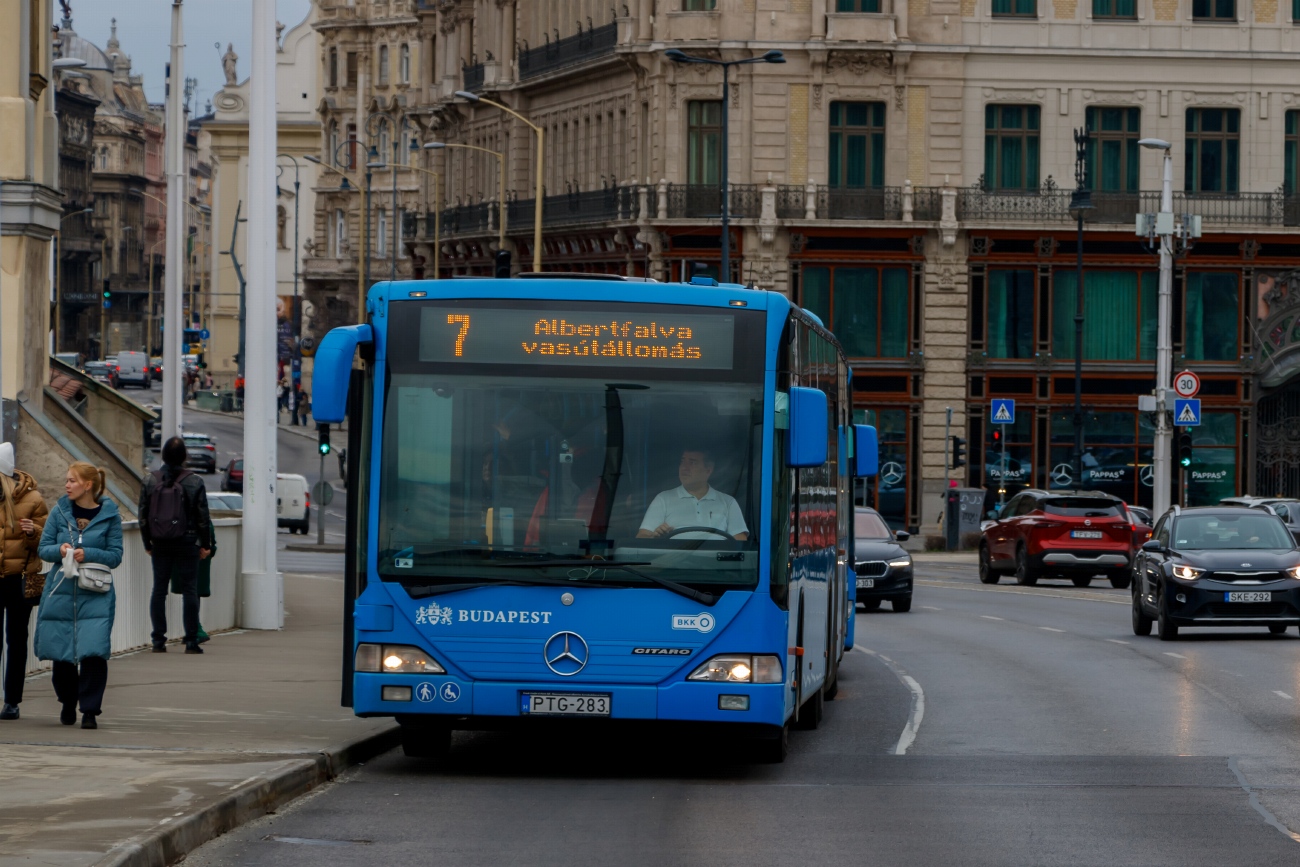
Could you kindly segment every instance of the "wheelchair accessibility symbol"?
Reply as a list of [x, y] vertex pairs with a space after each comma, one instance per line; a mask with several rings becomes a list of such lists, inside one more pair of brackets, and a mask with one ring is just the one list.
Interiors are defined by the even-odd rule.
[[451, 682], [447, 682], [442, 685], [440, 692], [440, 697], [447, 702], [455, 702], [460, 698], [461, 694], [460, 687], [456, 684]]

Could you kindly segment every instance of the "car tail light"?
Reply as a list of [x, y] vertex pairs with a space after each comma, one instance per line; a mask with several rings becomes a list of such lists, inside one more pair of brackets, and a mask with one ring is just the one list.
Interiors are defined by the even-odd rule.
[[309, 510], [311, 506], [310, 495], [309, 493], [305, 495], [305, 505]]
[[207, 444], [203, 447], [209, 451], [215, 451], [215, 446], [211, 444]]

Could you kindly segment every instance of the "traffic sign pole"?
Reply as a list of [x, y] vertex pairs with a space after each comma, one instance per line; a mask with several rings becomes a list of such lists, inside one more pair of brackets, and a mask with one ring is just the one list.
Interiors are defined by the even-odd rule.
[[1015, 399], [996, 399], [992, 401], [990, 414], [992, 422], [1003, 426], [1001, 441], [1001, 465], [999, 479], [999, 505], [1005, 504], [1006, 482], [1008, 472], [1007, 453], [1007, 432], [1009, 426], [1014, 425], [1015, 419]]

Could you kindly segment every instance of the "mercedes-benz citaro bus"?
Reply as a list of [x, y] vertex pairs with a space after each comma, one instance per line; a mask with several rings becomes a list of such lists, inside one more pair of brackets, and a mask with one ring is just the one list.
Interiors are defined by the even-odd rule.
[[313, 409], [318, 423], [348, 422], [347, 546], [343, 699], [360, 716], [395, 716], [406, 755], [438, 758], [449, 750], [452, 730], [671, 720], [711, 724], [753, 741], [760, 759], [782, 761], [791, 725], [813, 729], [837, 687], [837, 669], [852, 639], [852, 477], [876, 474], [876, 430], [851, 424], [849, 369], [832, 333], [780, 294], [725, 284], [669, 284], [590, 275], [541, 274], [509, 278], [378, 283], [368, 294], [366, 324], [335, 328], [323, 338], [314, 358]]

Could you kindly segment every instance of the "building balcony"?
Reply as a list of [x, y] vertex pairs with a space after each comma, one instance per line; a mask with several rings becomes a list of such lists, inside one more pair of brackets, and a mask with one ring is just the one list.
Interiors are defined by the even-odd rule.
[[[1172, 194], [1174, 213], [1200, 215], [1204, 226], [1225, 229], [1253, 227], [1300, 227], [1300, 196], [1279, 191], [1265, 193], [1233, 193], [1217, 194], [1176, 191]], [[1048, 185], [1037, 191], [991, 191], [974, 188], [959, 190], [956, 218], [964, 222], [1073, 222], [1069, 208], [1073, 192]], [[1124, 192], [1093, 191], [1091, 195], [1093, 208], [1085, 214], [1084, 223], [1096, 225], [1133, 225], [1139, 213], [1159, 212], [1161, 195], [1158, 191]]]
[[827, 41], [848, 42], [897, 42], [895, 15], [882, 13], [827, 13]]
[[545, 75], [567, 67], [583, 63], [593, 59], [613, 54], [617, 41], [617, 24], [609, 24], [586, 30], [554, 42], [547, 42], [543, 45], [522, 50], [518, 53], [518, 66], [521, 82]]
[[469, 92], [476, 93], [480, 92], [484, 89], [485, 81], [485, 66], [482, 62], [471, 65], [462, 67], [462, 76], [463, 89]]
[[[543, 201], [543, 227], [547, 229], [628, 221], [636, 218], [637, 187], [611, 187], [606, 189], [583, 192], [577, 191], [545, 197]], [[499, 207], [495, 200], [458, 206], [441, 211], [440, 234], [444, 236], [469, 235], [488, 235], [498, 231]], [[506, 209], [507, 229], [512, 234], [531, 232], [535, 224], [535, 198], [508, 200]], [[419, 230], [414, 221], [410, 220], [403, 225], [404, 236], [413, 238]], [[422, 233], [430, 238], [434, 232], [433, 214], [428, 213]]]
[[[669, 219], [718, 219], [721, 215], [721, 193], [718, 186], [710, 184], [669, 184], [666, 188], [666, 213], [662, 215]], [[761, 216], [762, 201], [760, 184], [730, 184], [729, 190], [728, 212], [731, 219], [757, 219]]]

